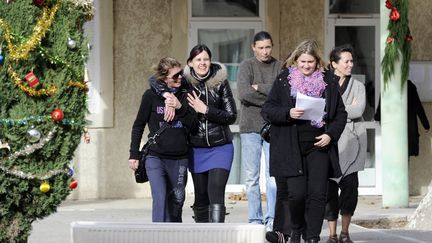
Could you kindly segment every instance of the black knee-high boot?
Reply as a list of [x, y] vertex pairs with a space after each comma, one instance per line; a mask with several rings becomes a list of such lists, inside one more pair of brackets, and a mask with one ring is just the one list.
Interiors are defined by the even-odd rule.
[[223, 204], [211, 204], [209, 207], [209, 214], [210, 222], [213, 223], [224, 223], [225, 219], [226, 208], [225, 207]]
[[193, 212], [194, 212], [194, 216], [193, 217], [196, 223], [208, 223], [209, 221], [209, 206], [192, 206]]

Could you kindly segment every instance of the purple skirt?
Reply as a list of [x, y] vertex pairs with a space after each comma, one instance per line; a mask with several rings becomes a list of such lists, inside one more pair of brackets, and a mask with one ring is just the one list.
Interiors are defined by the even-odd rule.
[[211, 170], [211, 169], [220, 168], [230, 171], [233, 159], [234, 153], [234, 147], [232, 143], [224, 145], [206, 148], [199, 148], [197, 147], [192, 149], [191, 157], [189, 161], [189, 170], [193, 173], [200, 173]]

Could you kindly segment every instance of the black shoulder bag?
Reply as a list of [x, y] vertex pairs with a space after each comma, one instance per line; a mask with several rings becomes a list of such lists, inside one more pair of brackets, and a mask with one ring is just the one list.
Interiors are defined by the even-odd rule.
[[135, 171], [135, 177], [136, 183], [144, 183], [148, 181], [149, 180], [146, 171], [145, 165], [146, 157], [149, 151], [149, 147], [154, 144], [156, 144], [156, 138], [161, 135], [162, 132], [169, 127], [171, 125], [167, 123], [163, 123], [165, 124], [157, 131], [155, 133], [152, 137], [151, 136], [141, 150], [140, 155], [141, 153], [141, 158], [140, 158], [138, 167]]
[[263, 140], [269, 143], [270, 143], [270, 138], [271, 124], [270, 122], [266, 121], [260, 131], [260, 134]]

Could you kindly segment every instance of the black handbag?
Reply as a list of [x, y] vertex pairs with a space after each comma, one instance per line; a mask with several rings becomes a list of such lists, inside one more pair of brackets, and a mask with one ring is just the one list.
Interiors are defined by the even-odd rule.
[[265, 123], [261, 129], [260, 134], [263, 140], [269, 143], [270, 143], [270, 139], [271, 123], [269, 122], [265, 122]]
[[141, 150], [140, 155], [141, 153], [141, 157], [139, 161], [138, 167], [135, 171], [135, 179], [136, 183], [143, 183], [148, 182], [148, 175], [147, 175], [145, 166], [146, 156], [148, 155], [149, 149], [151, 145], [156, 144], [156, 138], [161, 135], [161, 133], [167, 128], [171, 126], [167, 123], [163, 123], [165, 124], [157, 131], [155, 133], [152, 137], [151, 136]]

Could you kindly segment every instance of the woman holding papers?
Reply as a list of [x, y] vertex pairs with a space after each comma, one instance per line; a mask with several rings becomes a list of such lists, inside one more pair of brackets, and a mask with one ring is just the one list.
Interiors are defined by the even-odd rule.
[[[348, 114], [347, 123], [338, 143], [339, 155], [339, 161], [342, 173], [342, 177], [329, 180], [326, 211], [325, 217], [328, 221], [330, 235], [328, 243], [352, 243], [348, 231], [351, 218], [354, 213], [358, 200], [358, 171], [364, 170], [366, 154], [366, 130], [361, 122], [366, 103], [365, 86], [359, 81], [352, 78], [351, 74], [353, 66], [353, 51], [351, 47], [344, 45], [335, 48], [331, 51], [329, 69], [326, 73], [326, 79], [339, 84], [339, 89]], [[342, 220], [342, 229], [338, 240], [336, 232], [338, 213], [340, 213]], [[337, 193], [340, 188], [340, 194]]]
[[[289, 209], [291, 216], [291, 222], [292, 232], [290, 242], [296, 243], [301, 241], [301, 237], [307, 242], [313, 243], [319, 241], [325, 210], [328, 178], [341, 177], [341, 170], [339, 164], [337, 142], [346, 124], [347, 113], [339, 92], [337, 83], [325, 81], [322, 71], [323, 63], [318, 51], [316, 42], [312, 40], [307, 40], [300, 43], [288, 58], [287, 63], [288, 68], [279, 75], [275, 81], [261, 112], [264, 118], [272, 123], [270, 149], [270, 174], [275, 177], [278, 191], [285, 192], [284, 198], [288, 201]], [[311, 120], [305, 120], [301, 117], [310, 112], [296, 105], [296, 99], [299, 94], [308, 96], [317, 99], [321, 98], [325, 100], [325, 108], [322, 117], [315, 117]]]

